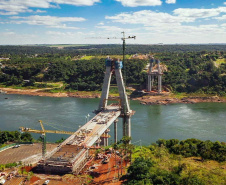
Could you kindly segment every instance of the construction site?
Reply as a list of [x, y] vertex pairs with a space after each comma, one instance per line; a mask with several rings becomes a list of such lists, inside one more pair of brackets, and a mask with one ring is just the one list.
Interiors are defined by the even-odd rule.
[[[107, 150], [101, 150], [101, 146], [105, 147], [109, 145], [108, 141], [109, 137], [109, 127], [114, 123], [114, 143], [117, 143], [118, 139], [117, 134], [117, 123], [119, 118], [122, 118], [123, 135], [131, 139], [131, 117], [135, 112], [130, 109], [130, 106], [126, 92], [121, 69], [123, 68], [123, 64], [121, 60], [107, 57], [105, 64], [106, 68], [100, 101], [97, 109], [93, 111], [96, 115], [75, 132], [61, 131], [45, 130], [45, 129], [41, 120], [39, 121], [42, 130], [36, 130], [24, 127], [20, 127], [20, 132], [28, 132], [41, 134], [42, 140], [42, 144], [15, 145], [9, 148], [4, 151], [0, 152], [0, 164], [6, 164], [20, 161], [22, 168], [22, 172], [14, 169], [7, 172], [1, 173], [1, 179], [0, 184], [68, 184], [68, 177], [71, 184], [79, 184], [86, 177], [78, 178], [81, 175], [90, 175], [94, 178], [91, 184], [120, 184], [120, 176], [125, 173], [127, 162], [123, 158], [123, 153], [111, 148]], [[158, 93], [161, 93], [161, 79], [162, 73], [159, 60], [157, 60], [157, 70], [152, 68], [155, 61], [152, 57], [149, 64], [148, 82], [147, 90], [151, 92], [153, 84], [154, 76], [158, 76]], [[59, 145], [46, 143], [46, 133], [53, 133], [66, 134], [71, 135]], [[115, 77], [119, 94], [119, 98], [115, 99], [109, 99], [109, 91], [112, 75], [115, 75]], [[135, 36], [126, 38], [124, 34], [123, 39], [123, 59], [124, 61], [125, 43], [125, 39], [135, 38]], [[31, 171], [38, 174], [30, 179], [28, 177]], [[74, 176], [69, 178], [66, 174], [73, 174]], [[114, 103], [108, 105], [108, 101], [114, 101]], [[26, 174], [24, 177], [23, 171]]]
[[[131, 116], [135, 113], [130, 108], [124, 85], [121, 71], [122, 65], [122, 61], [108, 58], [106, 60], [106, 70], [100, 102], [97, 110], [93, 110], [97, 115], [91, 119], [74, 133], [62, 131], [57, 131], [45, 130], [41, 120], [40, 123], [42, 130], [35, 130], [30, 128], [20, 127], [21, 132], [25, 132], [38, 133], [42, 134], [43, 144], [39, 144], [23, 146], [15, 145], [10, 149], [8, 149], [0, 153], [2, 159], [1, 164], [10, 162], [19, 161], [24, 165], [35, 165], [35, 172], [43, 174], [58, 174], [56, 175], [72, 174], [79, 175], [82, 171], [86, 173], [93, 172], [106, 174], [104, 167], [100, 167], [97, 171], [98, 168], [93, 166], [93, 161], [97, 160], [96, 165], [100, 164], [103, 165], [108, 165], [108, 170], [107, 175], [113, 176], [108, 173], [115, 167], [119, 168], [115, 159], [122, 157], [114, 157], [115, 161], [113, 163], [111, 155], [112, 151], [108, 151], [109, 155], [104, 152], [94, 158], [96, 149], [98, 149], [102, 146], [108, 146], [108, 138], [109, 126], [114, 123], [114, 142], [117, 143], [117, 121], [120, 116], [123, 120], [123, 136], [131, 136]], [[112, 73], [116, 75], [117, 84], [119, 91], [120, 98], [115, 101], [118, 102], [108, 105], [109, 98], [108, 97]], [[63, 142], [58, 145], [46, 145], [46, 133], [59, 133], [70, 134], [70, 136]], [[11, 161], [7, 160], [7, 156], [9, 156], [9, 150], [12, 151]], [[114, 178], [116, 181], [116, 170], [115, 168]], [[10, 179], [7, 175], [7, 177], [11, 185]], [[42, 154], [40, 156], [40, 150], [42, 150]], [[14, 176], [18, 175], [15, 171]], [[23, 159], [27, 157], [27, 161]], [[122, 173], [122, 166], [121, 168], [121, 175]], [[102, 179], [109, 179], [105, 177]], [[119, 160], [121, 165], [122, 161]]]
[[[114, 122], [114, 142], [118, 142], [117, 133], [117, 126], [118, 118], [122, 118], [123, 122], [123, 136], [131, 137], [131, 116], [135, 113], [130, 108], [124, 84], [121, 70], [123, 66], [122, 62], [118, 59], [112, 59], [108, 57], [105, 63], [106, 68], [102, 92], [98, 108], [93, 111], [96, 115], [75, 132], [45, 130], [42, 121], [39, 120], [42, 130], [35, 130], [30, 128], [20, 127], [20, 132], [29, 132], [42, 134], [42, 144], [35, 144], [24, 146], [17, 145], [0, 153], [1, 164], [18, 161], [20, 161], [22, 166], [35, 166], [35, 173], [50, 175], [59, 175], [72, 174], [76, 175], [83, 174], [91, 174], [97, 178], [93, 182], [93, 184], [103, 182], [100, 184], [118, 182], [120, 174], [122, 175], [125, 171], [123, 165], [122, 154], [119, 155], [119, 152], [111, 149], [107, 151], [103, 151], [96, 155], [95, 154], [97, 150], [102, 146], [108, 146], [109, 128]], [[70, 136], [64, 141], [58, 145], [46, 145], [46, 133], [55, 133], [70, 134]], [[112, 75], [115, 75], [116, 80], [119, 93], [119, 98], [113, 100], [115, 103], [108, 105], [108, 102], [113, 99], [109, 98], [109, 91]], [[11, 178], [14, 176], [22, 177], [18, 171], [1, 174], [1, 184], [15, 184], [11, 179], [16, 179], [19, 181], [18, 178]], [[42, 182], [39, 181], [35, 184], [58, 184], [48, 180]], [[20, 178], [22, 182], [15, 182], [18, 184], [26, 184], [26, 179]], [[125, 35], [122, 39], [124, 48], [125, 48]], [[63, 184], [61, 177], [60, 184]], [[11, 161], [7, 159], [7, 155], [11, 160]], [[131, 39], [136, 37], [127, 37]], [[39, 153], [41, 149], [43, 153]], [[29, 173], [30, 169], [25, 173]], [[5, 175], [7, 180], [5, 183]], [[77, 181], [75, 179], [71, 181]], [[27, 183], [31, 183], [29, 180]]]

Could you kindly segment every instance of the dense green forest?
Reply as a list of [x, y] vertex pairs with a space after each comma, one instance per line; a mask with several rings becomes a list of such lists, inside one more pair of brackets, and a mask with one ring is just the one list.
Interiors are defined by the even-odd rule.
[[[139, 147], [137, 146], [134, 148], [132, 156], [133, 160], [132, 164], [129, 166], [127, 174], [125, 177], [127, 181], [123, 184], [134, 185], [160, 185], [158, 184], [179, 185], [181, 184], [186, 185], [214, 185], [216, 184], [221, 185], [225, 184], [226, 178], [225, 170], [226, 152], [226, 147], [225, 143], [206, 141], [202, 141], [195, 139], [188, 139], [183, 141], [175, 140], [177, 139], [165, 140], [162, 139], [157, 141], [157, 144], [151, 144], [153, 145]], [[223, 161], [218, 163], [215, 160]], [[193, 157], [198, 156], [200, 157]]]
[[0, 148], [2, 145], [3, 147], [5, 143], [10, 142], [29, 142], [33, 141], [33, 138], [30, 133], [24, 132], [26, 133], [21, 133], [18, 131], [0, 131]]
[[[89, 91], [100, 91], [102, 86], [105, 68], [105, 61], [104, 56], [111, 54], [120, 56], [121, 50], [121, 45], [89, 45], [83, 46], [66, 47], [61, 50], [55, 47], [39, 46], [0, 46], [0, 81], [1, 85], [34, 88], [48, 87], [45, 83], [50, 82], [63, 82], [63, 86], [60, 90], [72, 91], [70, 90]], [[165, 89], [169, 89], [173, 92], [180, 92], [206, 94], [225, 96], [226, 90], [226, 47], [222, 45], [145, 45], [128, 45], [125, 53], [130, 54], [139, 53], [138, 56], [142, 54], [151, 54], [160, 59], [162, 64], [166, 66], [166, 70], [163, 76], [163, 84]], [[133, 57], [133, 55], [129, 55], [124, 64], [123, 74], [126, 74], [126, 82], [127, 86], [136, 85], [136, 88], [145, 89], [147, 82], [147, 69], [144, 67], [149, 63], [148, 59]], [[84, 55], [91, 56], [86, 59], [82, 59]], [[115, 80], [113, 76], [113, 84]]]
[[[226, 58], [224, 52], [214, 52], [208, 53], [204, 51], [200, 52], [176, 53], [166, 53], [158, 55], [158, 59], [159, 57], [167, 67], [168, 70], [163, 77], [163, 85], [168, 86], [172, 90], [178, 92], [185, 92], [189, 93], [194, 92], [202, 93], [211, 94], [225, 95], [226, 89]], [[217, 61], [224, 61], [218, 66], [216, 65]]]
[[[42, 46], [38, 45], [16, 46], [12, 46], [8, 45], [4, 46], [0, 46], [0, 56], [6, 57], [10, 57], [14, 55], [41, 55], [52, 56], [56, 54], [61, 56], [65, 55], [73, 57], [74, 56], [87, 54], [85, 55], [115, 55], [122, 54], [122, 46], [118, 44], [100, 45], [77, 45], [76, 46], [70, 45], [58, 45], [54, 47], [50, 45], [46, 45]], [[176, 52], [191, 52], [198, 51], [196, 52], [205, 51], [226, 51], [225, 45], [200, 45], [197, 44], [193, 45], [126, 45], [126, 54], [134, 54], [138, 53], [145, 54], [149, 53]]]

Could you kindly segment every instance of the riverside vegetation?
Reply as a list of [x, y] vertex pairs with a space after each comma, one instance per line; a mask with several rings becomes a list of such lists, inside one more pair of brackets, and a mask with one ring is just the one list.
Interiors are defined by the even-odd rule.
[[226, 164], [225, 160], [226, 152], [226, 147], [225, 143], [206, 141], [202, 141], [195, 139], [189, 139], [182, 141], [173, 139], [169, 140], [161, 140], [157, 141], [157, 144], [153, 144], [149, 146], [141, 147], [136, 146], [133, 152], [133, 162], [129, 168], [125, 184], [132, 185], [155, 185], [159, 184], [180, 185], [180, 184], [187, 185], [224, 185], [226, 181]]
[[[155, 143], [148, 146], [140, 146], [129, 144], [130, 138], [124, 136], [118, 143], [114, 143], [111, 147], [119, 152], [120, 155], [127, 161], [131, 161], [130, 165], [127, 169], [127, 174], [122, 176], [123, 184], [132, 185], [157, 185], [161, 184], [168, 185], [217, 185], [224, 185], [226, 181], [226, 143], [220, 142], [203, 141], [196, 139], [189, 139], [180, 141], [176, 139], [164, 140], [166, 139], [160, 139]], [[0, 135], [1, 136], [0, 140], [3, 145], [2, 135], [7, 135], [8, 141], [13, 141], [13, 137], [17, 142], [19, 138], [17, 131], [6, 132], [8, 131], [2, 131]], [[11, 163], [6, 165], [0, 165], [0, 170], [19, 165], [16, 163]], [[25, 141], [32, 141], [34, 140], [29, 133], [24, 133], [30, 136]], [[104, 149], [108, 150], [110, 146]], [[92, 184], [92, 179], [89, 180]]]
[[[2, 87], [26, 88], [49, 88], [49, 82], [62, 82], [63, 86], [51, 86], [52, 92], [75, 91], [100, 91], [102, 86], [105, 68], [104, 63], [106, 55], [113, 57], [118, 57], [121, 52], [121, 45], [95, 45], [79, 46], [70, 46], [57, 49], [57, 47], [39, 46], [0, 46], [1, 65], [0, 76], [0, 83]], [[122, 69], [126, 76], [126, 84], [139, 88], [145, 88], [147, 81], [147, 70], [144, 69], [148, 62], [147, 58], [134, 57], [133, 54], [139, 53], [142, 54], [150, 54], [160, 59], [167, 69], [163, 76], [163, 86], [175, 93], [193, 93], [225, 96], [226, 90], [226, 53], [224, 45], [183, 45], [179, 46], [175, 45], [169, 46], [165, 45], [161, 46], [155, 46], [129, 45], [127, 48], [127, 59], [125, 62], [125, 68]], [[86, 55], [90, 56], [82, 60]], [[113, 84], [116, 82], [113, 76]]]

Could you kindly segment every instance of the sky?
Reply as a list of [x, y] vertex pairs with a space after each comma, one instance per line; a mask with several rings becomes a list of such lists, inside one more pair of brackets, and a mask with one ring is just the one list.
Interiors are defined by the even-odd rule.
[[160, 43], [167, 44], [183, 44], [226, 43], [226, 0], [0, 0], [0, 45], [46, 44], [121, 44], [122, 32], [124, 31], [126, 37], [131, 36], [136, 36], [136, 39], [127, 39], [126, 42], [130, 44], [156, 44]]

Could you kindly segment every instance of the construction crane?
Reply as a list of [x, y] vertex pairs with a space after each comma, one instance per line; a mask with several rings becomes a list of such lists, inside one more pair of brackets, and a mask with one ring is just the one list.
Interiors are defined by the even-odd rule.
[[126, 46], [125, 40], [128, 39], [136, 39], [136, 36], [131, 36], [125, 37], [125, 32], [124, 31], [120, 33], [124, 34], [123, 35], [123, 37], [122, 38], [112, 37], [105, 37], [107, 38], [99, 37], [91, 37], [92, 40], [92, 38], [95, 39], [121, 39], [123, 42], [122, 49], [123, 47], [123, 55], [124, 69], [124, 82], [126, 86], [126, 76], [125, 61], [125, 48], [126, 50], [125, 44]]
[[41, 126], [42, 130], [37, 130], [29, 128], [24, 127], [20, 127], [19, 131], [20, 130], [22, 132], [26, 132], [35, 133], [42, 134], [42, 156], [44, 159], [46, 152], [46, 133], [64, 134], [66, 134], [71, 135], [75, 133], [73, 132], [67, 131], [51, 130], [45, 130], [43, 124], [41, 120], [39, 120], [39, 122]]
[[[21, 127], [19, 128], [20, 132], [25, 132], [36, 133], [41, 134], [42, 142], [42, 156], [44, 159], [46, 152], [46, 133], [64, 134], [66, 134], [71, 135], [75, 133], [73, 132], [68, 131], [52, 130], [45, 130], [45, 128], [44, 128], [42, 120], [39, 120], [40, 125], [42, 129], [43, 130], [37, 130], [25, 127]], [[106, 134], [102, 134], [101, 137], [106, 138], [110, 138], [110, 135]]]

